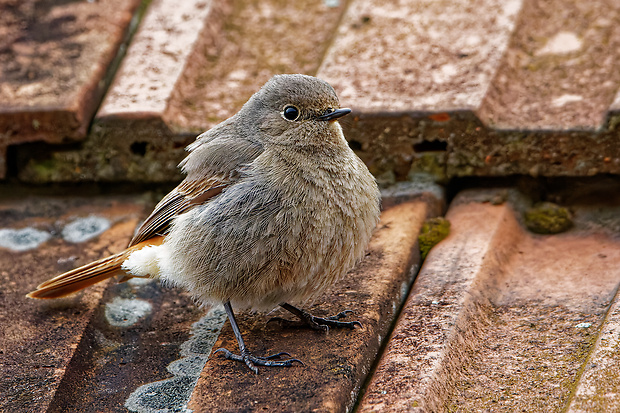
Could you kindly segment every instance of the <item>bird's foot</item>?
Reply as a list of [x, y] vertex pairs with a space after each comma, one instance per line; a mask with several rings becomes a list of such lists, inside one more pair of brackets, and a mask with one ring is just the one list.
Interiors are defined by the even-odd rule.
[[324, 318], [315, 316], [304, 310], [300, 309], [288, 304], [283, 304], [282, 307], [294, 314], [302, 321], [298, 323], [278, 317], [275, 317], [269, 320], [269, 322], [275, 321], [285, 328], [290, 328], [309, 327], [315, 330], [328, 332], [330, 327], [341, 328], [346, 328], [353, 329], [357, 326], [362, 327], [362, 324], [358, 321], [344, 322], [339, 320], [346, 317], [348, 313], [354, 312], [350, 310], [345, 310], [333, 316], [326, 317]]
[[256, 374], [258, 374], [258, 370], [257, 365], [261, 366], [276, 367], [288, 367], [293, 366], [293, 363], [297, 362], [303, 366], [304, 364], [301, 360], [293, 358], [285, 360], [274, 360], [284, 356], [290, 357], [290, 353], [282, 352], [265, 357], [259, 357], [251, 355], [249, 352], [243, 352], [239, 355], [235, 354], [224, 348], [220, 348], [214, 352], [216, 353], [221, 352], [226, 359], [244, 362], [248, 368]]
[[357, 326], [362, 328], [362, 324], [358, 321], [351, 321], [349, 322], [339, 321], [340, 319], [345, 318], [348, 313], [354, 312], [350, 310], [345, 310], [333, 316], [326, 317], [324, 318], [315, 316], [307, 312], [302, 310], [304, 314], [302, 320], [306, 325], [315, 330], [329, 331], [329, 327], [354, 329]]

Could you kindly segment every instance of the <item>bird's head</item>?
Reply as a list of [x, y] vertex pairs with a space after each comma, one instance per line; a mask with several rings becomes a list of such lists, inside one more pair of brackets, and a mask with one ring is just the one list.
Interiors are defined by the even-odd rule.
[[277, 75], [270, 79], [246, 104], [240, 113], [241, 119], [249, 120], [250, 124], [257, 125], [260, 138], [264, 144], [295, 145], [320, 145], [329, 143], [346, 144], [337, 120], [351, 112], [351, 109], [341, 108], [338, 98], [333, 88], [326, 82], [314, 77], [297, 74], [292, 75]]

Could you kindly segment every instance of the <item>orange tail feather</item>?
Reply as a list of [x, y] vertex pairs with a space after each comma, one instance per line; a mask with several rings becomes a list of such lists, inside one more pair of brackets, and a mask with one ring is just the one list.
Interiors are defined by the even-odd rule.
[[[39, 285], [36, 290], [26, 295], [30, 298], [47, 299], [57, 298], [65, 296], [112, 277], [123, 272], [121, 268], [122, 264], [128, 257], [133, 252], [149, 245], [160, 245], [163, 241], [164, 236], [157, 236], [133, 246], [117, 254], [98, 260], [62, 274], [51, 279]], [[126, 276], [122, 279], [125, 281], [132, 276]]]

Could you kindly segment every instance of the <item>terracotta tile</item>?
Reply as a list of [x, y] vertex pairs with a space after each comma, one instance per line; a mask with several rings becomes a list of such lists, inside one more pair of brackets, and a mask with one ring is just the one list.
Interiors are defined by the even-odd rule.
[[613, 0], [599, 0], [586, 3], [562, 0], [547, 1], [529, 0], [524, 3], [522, 14], [511, 42], [480, 113], [481, 119], [493, 127], [502, 129], [583, 130], [594, 130], [601, 127], [620, 83], [620, 74], [614, 69], [620, 62], [620, 33], [616, 28], [616, 23], [620, 17], [620, 11]]
[[[134, 12], [140, 4], [139, 0], [125, 1], [114, 0], [106, 2], [73, 2], [65, 4], [43, 4], [37, 1], [14, 1], [4, 2], [1, 21], [0, 64], [2, 75], [0, 82], [0, 133], [4, 138], [0, 144], [3, 148], [8, 145], [39, 140], [56, 143], [85, 138], [89, 124], [104, 92], [110, 67], [129, 28]], [[5, 168], [0, 168], [0, 176], [4, 175]]]
[[[40, 197], [10, 201], [4, 200], [0, 206], [0, 276], [5, 287], [0, 295], [0, 321], [3, 327], [0, 337], [0, 393], [4, 396], [0, 402], [0, 410], [15, 412], [117, 411], [123, 407], [132, 394], [142, 386], [163, 381], [168, 401], [173, 401], [172, 390], [191, 392], [192, 387], [185, 386], [192, 368], [196, 380], [211, 349], [202, 350], [211, 331], [208, 323], [201, 319], [205, 310], [197, 307], [185, 291], [161, 287], [156, 281], [134, 280], [121, 284], [109, 282], [89, 288], [73, 296], [55, 300], [32, 300], [25, 297], [37, 284], [61, 272], [121, 250], [126, 246], [140, 218], [144, 217], [146, 197], [95, 196], [87, 198], [67, 197]], [[85, 234], [96, 237], [84, 241]], [[151, 385], [150, 394], [158, 389]], [[38, 238], [36, 230], [45, 235]]]
[[325, 2], [304, 1], [292, 3], [283, 8], [277, 1], [247, 2], [235, 2], [224, 0], [183, 2], [181, 8], [178, 2], [161, 0], [153, 3], [149, 9], [97, 117], [103, 119], [110, 117], [120, 118], [149, 117], [161, 120], [176, 132], [200, 132], [233, 115], [252, 94], [275, 73], [315, 73], [344, 8], [344, 3], [338, 2], [332, 8]]
[[[258, 383], [257, 377], [243, 367], [217, 357], [206, 363], [216, 341], [232, 345], [229, 326], [218, 340], [218, 336], [226, 318], [222, 310], [197, 308], [183, 290], [162, 288], [157, 282], [132, 281], [122, 284], [109, 283], [90, 288], [72, 297], [49, 301], [28, 300], [25, 296], [37, 284], [55, 274], [123, 249], [144, 211], [145, 197], [94, 197], [90, 198], [46, 197], [4, 201], [0, 207], [0, 262], [5, 286], [0, 302], [0, 321], [4, 327], [0, 339], [2, 374], [0, 390], [4, 396], [2, 410], [21, 411], [45, 410], [52, 412], [77, 411], [114, 411], [125, 407], [133, 411], [161, 408], [182, 410], [194, 393], [197, 403], [224, 403], [220, 400], [207, 399], [193, 390], [204, 366], [223, 376], [214, 383], [200, 379], [197, 392], [208, 386], [229, 386], [236, 380]], [[240, 314], [245, 337], [251, 348], [261, 351], [276, 348], [293, 352], [309, 364], [308, 368], [285, 369], [282, 373], [262, 367], [260, 377], [284, 377], [301, 372], [303, 380], [316, 380], [322, 384], [326, 376], [340, 383], [329, 398], [334, 406], [353, 403], [369, 367], [415, 272], [417, 230], [426, 216], [440, 214], [442, 207], [442, 191], [437, 187], [428, 186], [413, 195], [411, 188], [402, 186], [387, 193], [382, 226], [374, 236], [367, 259], [322, 302], [315, 305], [314, 310], [321, 313], [352, 308], [365, 327], [354, 331], [332, 331], [328, 336], [308, 331], [291, 332], [266, 324], [266, 315]], [[318, 395], [311, 403], [324, 403]], [[316, 348], [306, 346], [308, 342], [316, 343]], [[84, 233], [95, 237], [84, 240]], [[329, 374], [321, 379], [321, 372]]]
[[12, 171], [23, 182], [107, 181], [168, 182], [180, 179], [176, 164], [186, 155], [183, 149], [197, 134], [232, 115], [273, 73], [296, 72], [315, 74], [331, 82], [340, 95], [343, 106], [352, 106], [355, 112], [341, 122], [351, 145], [383, 185], [409, 179], [421, 171], [445, 182], [454, 177], [528, 175], [535, 176], [588, 176], [620, 172], [620, 146], [617, 109], [616, 34], [611, 24], [616, 9], [603, 0], [583, 6], [560, 0], [551, 9], [533, 0], [503, 2], [484, 0], [462, 4], [427, 2], [386, 6], [370, 0], [353, 1], [345, 10], [344, 2], [298, 2], [283, 9], [275, 2], [247, 3], [224, 0], [183, 2], [183, 9], [169, 0], [153, 2], [90, 132], [90, 136], [80, 147], [36, 148], [14, 145], [10, 151]]
[[576, 131], [551, 131], [529, 130], [499, 131], [472, 125], [472, 127], [457, 133], [449, 141], [449, 149], [446, 155], [446, 175], [452, 177], [475, 176], [497, 176], [526, 175], [537, 177], [593, 176], [599, 174], [616, 174], [620, 172], [620, 142], [617, 137], [619, 132], [611, 128], [594, 132]]
[[95, 202], [83, 199], [33, 198], [14, 201], [3, 200], [0, 206], [1, 225], [0, 244], [0, 276], [3, 286], [0, 296], [0, 323], [3, 327], [0, 336], [0, 392], [3, 396], [0, 402], [0, 410], [17, 412], [46, 411], [52, 400], [83, 337], [84, 332], [100, 302], [106, 283], [94, 287], [74, 297], [50, 301], [31, 300], [25, 297], [36, 285], [56, 274], [124, 248], [137, 223], [137, 218], [143, 208], [124, 199], [100, 198]]
[[[473, 2], [454, 4], [428, 2], [387, 6], [370, 0], [354, 2], [346, 13], [318, 74], [333, 83], [344, 101], [356, 108], [355, 117], [343, 121], [345, 131], [359, 153], [381, 180], [388, 183], [405, 179], [412, 173], [429, 172], [441, 180], [465, 176], [507, 176], [517, 174], [552, 176], [587, 176], [620, 171], [620, 155], [615, 116], [609, 120], [609, 131], [601, 129], [620, 80], [613, 68], [618, 58], [617, 35], [613, 23], [617, 10], [607, 1], [585, 4], [559, 1], [552, 7], [543, 2]], [[575, 44], [581, 45], [579, 49], [567, 50]]]
[[617, 373], [617, 367], [620, 360], [619, 346], [620, 332], [620, 312], [617, 291], [608, 310], [606, 316], [603, 320], [598, 320], [600, 324], [587, 326], [583, 324], [582, 328], [595, 329], [598, 336], [596, 343], [593, 347], [589, 357], [586, 361], [584, 370], [576, 386], [574, 395], [567, 410], [569, 412], [616, 411], [620, 410], [620, 400], [617, 395], [617, 390], [620, 385], [620, 380]]
[[108, 181], [157, 182], [178, 181], [181, 177], [176, 166], [186, 155], [184, 148], [201, 132], [232, 115], [275, 73], [315, 73], [344, 9], [344, 2], [331, 7], [324, 2], [307, 1], [291, 3], [285, 9], [276, 1], [250, 2], [235, 2], [223, 0], [182, 2], [160, 0], [151, 4], [136, 34], [92, 127], [89, 138], [78, 148], [49, 149], [49, 153], [39, 159], [32, 157], [30, 147], [17, 148], [17, 176], [24, 182]]
[[315, 75], [346, 7], [346, 1], [319, 1], [303, 0], [287, 3], [285, 8], [282, 3], [274, 0], [266, 0], [261, 2], [215, 1], [212, 9], [213, 17], [208, 20], [204, 31], [170, 101], [165, 119], [177, 130], [200, 132], [236, 113], [252, 94], [256, 92], [272, 75], [283, 73], [301, 73]]
[[[424, 264], [375, 372], [370, 373], [417, 267], [416, 235], [425, 216], [441, 214], [443, 194], [422, 184], [425, 196], [411, 195], [411, 187], [401, 182], [386, 199], [382, 223], [373, 240], [366, 260], [310, 310], [324, 316], [349, 307], [365, 327], [351, 331], [287, 331], [266, 322], [271, 315], [240, 313], [240, 325], [249, 348], [259, 354], [288, 351], [307, 365], [283, 370], [262, 368], [256, 377], [243, 366], [210, 354], [213, 348], [237, 346], [221, 309], [196, 309], [186, 293], [151, 283], [107, 284], [56, 302], [27, 301], [23, 295], [48, 276], [123, 248], [144, 211], [141, 197], [36, 198], [0, 203], [0, 333], [0, 411], [102, 411], [208, 410], [351, 411], [369, 374], [373, 375], [357, 407], [361, 411], [487, 410], [492, 411], [617, 411], [618, 277], [620, 216], [610, 181], [594, 177], [586, 186], [601, 186], [604, 195], [573, 206], [576, 224], [569, 232], [551, 236], [532, 235], [520, 225], [523, 202], [511, 189], [510, 201], [497, 206], [497, 192], [462, 192], [448, 210], [453, 234], [433, 250]], [[23, 182], [107, 181], [172, 182], [182, 178], [176, 166], [195, 135], [231, 115], [275, 72], [313, 73], [331, 82], [353, 114], [342, 121], [347, 139], [381, 182], [420, 181], [420, 171], [447, 182], [453, 177], [566, 176], [566, 199], [581, 191], [573, 177], [620, 173], [620, 101], [618, 65], [618, 11], [612, 1], [477, 0], [466, 4], [428, 2], [389, 5], [372, 0], [281, 3], [222, 0], [182, 2], [155, 0], [150, 5], [87, 138], [75, 146], [64, 143], [83, 139], [107, 80], [106, 75], [140, 2], [85, 2], [43, 7], [36, 1], [6, 3], [0, 23], [0, 179], [7, 167]], [[105, 232], [90, 240], [76, 241], [62, 232], [77, 218], [92, 215], [109, 221], [88, 221], [82, 228], [98, 228]], [[48, 146], [21, 144], [43, 140]]]
[[442, 2], [424, 1], [413, 4], [404, 2], [389, 4], [375, 0], [356, 0], [350, 5], [318, 74], [333, 84], [342, 98], [358, 111], [386, 113], [441, 112], [477, 109], [481, 102], [509, 41], [521, 4], [520, 0], [503, 1], [481, 0], [466, 2]]
[[610, 107], [607, 118], [606, 128], [614, 133], [618, 134], [620, 123], [620, 87]]
[[[447, 216], [453, 227], [450, 236], [432, 250], [423, 266], [375, 373], [360, 405], [360, 411], [440, 411], [453, 409], [507, 411], [533, 410], [560, 411], [571, 400], [574, 383], [579, 381], [590, 352], [594, 348], [593, 361], [605, 353], [604, 345], [595, 346], [599, 326], [605, 321], [617, 289], [620, 244], [612, 229], [618, 222], [601, 227], [595, 223], [616, 211], [618, 207], [576, 208], [576, 228], [566, 233], [549, 236], [532, 235], [520, 226], [512, 204], [493, 205], [488, 202], [493, 196], [482, 191], [461, 193], [450, 207]], [[608, 379], [598, 383], [600, 391], [618, 383], [606, 373], [605, 365], [612, 364], [615, 356], [605, 354], [606, 361], [598, 372], [593, 366], [577, 388], [577, 394], [585, 393], [596, 377]], [[603, 330], [614, 331], [614, 322], [607, 321]], [[579, 404], [576, 397], [573, 405], [577, 408], [588, 404]], [[592, 398], [584, 397], [579, 401], [592, 403]]]
[[611, 110], [615, 112], [616, 112], [620, 111], [620, 90], [618, 90], [612, 103], [610, 107]]
[[151, 2], [140, 24], [139, 29], [133, 37], [131, 44], [97, 115], [99, 117], [116, 116], [133, 118], [152, 117], [159, 118], [166, 109], [171, 94], [192, 53], [194, 46], [202, 31], [212, 3], [204, 0], [178, 1], [155, 0]]
[[162, 392], [169, 407], [179, 409], [185, 404], [208, 354], [203, 354], [205, 333], [201, 319], [205, 311], [194, 304], [188, 294], [181, 290], [162, 287], [157, 281], [138, 282], [134, 281], [123, 284], [110, 283], [94, 311], [60, 383], [48, 410], [52, 412], [93, 411], [143, 411], [161, 406]]

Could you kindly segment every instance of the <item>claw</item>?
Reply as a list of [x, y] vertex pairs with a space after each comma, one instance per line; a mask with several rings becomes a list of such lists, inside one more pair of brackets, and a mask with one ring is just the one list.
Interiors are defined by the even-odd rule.
[[348, 313], [354, 313], [353, 310], [344, 310], [339, 313], [333, 316], [327, 317], [327, 319], [332, 320], [339, 320], [346, 317]]
[[335, 316], [324, 318], [313, 316], [311, 316], [311, 323], [319, 326], [320, 327], [327, 327], [327, 332], [329, 329], [329, 327], [344, 328], [355, 329], [355, 326], [363, 327], [359, 321], [355, 321], [347, 322], [337, 321], [341, 317]]
[[235, 354], [224, 348], [220, 348], [213, 353], [222, 352], [226, 359], [237, 361], [244, 362], [248, 368], [258, 375], [258, 370], [256, 365], [272, 367], [290, 367], [294, 365], [293, 363], [297, 362], [304, 367], [305, 365], [301, 360], [293, 358], [280, 361], [271, 361], [275, 358], [278, 358], [284, 355], [290, 356], [288, 353], [284, 352], [265, 357], [257, 357], [248, 353], [240, 355]]
[[[314, 316], [308, 312], [295, 307], [287, 303], [285, 303], [280, 305], [285, 309], [296, 315], [301, 320], [303, 324], [312, 328], [313, 329], [328, 332], [330, 327], [354, 329], [356, 325], [362, 328], [362, 324], [358, 321], [345, 322], [337, 321], [346, 317], [348, 313], [353, 313], [353, 310], [345, 310], [333, 316], [323, 318]], [[285, 326], [293, 324], [293, 323], [287, 320], [276, 317], [269, 321], [278, 321], [281, 325]]]

